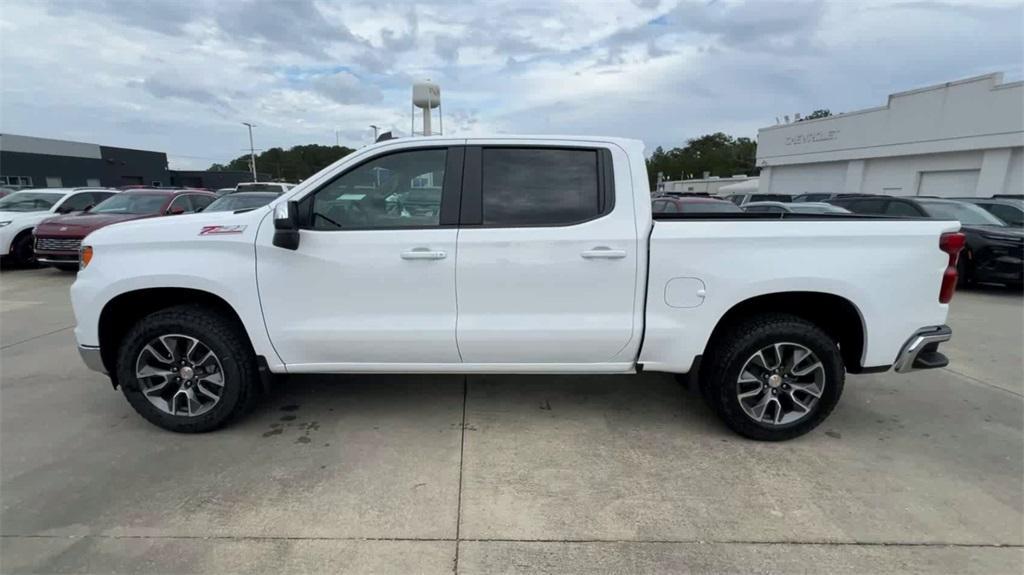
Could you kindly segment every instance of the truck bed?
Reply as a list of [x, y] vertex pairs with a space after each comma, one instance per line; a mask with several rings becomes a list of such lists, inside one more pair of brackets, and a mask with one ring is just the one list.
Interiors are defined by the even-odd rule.
[[[949, 306], [937, 302], [942, 276], [949, 258], [938, 246], [939, 235], [959, 229], [959, 222], [837, 214], [740, 214], [665, 214], [656, 216], [650, 234], [645, 336], [640, 361], [647, 370], [687, 372], [694, 358], [701, 355], [715, 325], [729, 310], [758, 295], [787, 292], [836, 295], [854, 305], [868, 337], [856, 367], [867, 369], [891, 365], [902, 344], [921, 326], [942, 324]], [[681, 341], [678, 333], [688, 334]]]

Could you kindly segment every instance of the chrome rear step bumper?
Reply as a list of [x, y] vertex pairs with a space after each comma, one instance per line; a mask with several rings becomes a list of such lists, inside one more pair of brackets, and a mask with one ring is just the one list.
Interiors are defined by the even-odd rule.
[[953, 332], [949, 326], [942, 325], [922, 328], [916, 332], [904, 345], [894, 365], [896, 372], [903, 373], [924, 369], [931, 369], [944, 367], [948, 365], [949, 361], [947, 357], [938, 351], [939, 344], [950, 340]]

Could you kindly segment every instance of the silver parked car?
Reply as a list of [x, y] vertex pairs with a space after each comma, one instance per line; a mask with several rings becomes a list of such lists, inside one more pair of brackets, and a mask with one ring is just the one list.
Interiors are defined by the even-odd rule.
[[743, 210], [747, 212], [760, 213], [787, 213], [810, 214], [845, 213], [852, 213], [844, 208], [823, 202], [797, 202], [787, 203], [771, 201], [763, 201], [761, 202], [751, 202], [742, 206]]

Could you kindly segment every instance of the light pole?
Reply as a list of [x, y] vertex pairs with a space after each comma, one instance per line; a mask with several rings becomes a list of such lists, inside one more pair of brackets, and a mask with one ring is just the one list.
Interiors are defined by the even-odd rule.
[[378, 137], [379, 127], [379, 126], [374, 125], [370, 125], [374, 132], [374, 135], [373, 142], [376, 142]]
[[336, 141], [336, 147], [340, 146], [340, 130], [336, 129], [335, 131]]
[[253, 182], [257, 182], [258, 180], [256, 169], [256, 165], [255, 154], [252, 129], [256, 126], [248, 122], [242, 122], [242, 124], [247, 126], [249, 135], [250, 143], [250, 162]]

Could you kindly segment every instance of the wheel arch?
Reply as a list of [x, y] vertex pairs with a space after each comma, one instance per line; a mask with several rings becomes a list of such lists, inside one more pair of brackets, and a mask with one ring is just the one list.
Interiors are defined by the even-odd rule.
[[860, 373], [864, 368], [863, 359], [866, 342], [866, 328], [863, 315], [856, 305], [844, 297], [832, 293], [813, 291], [788, 291], [756, 295], [735, 304], [717, 322], [704, 348], [704, 357], [714, 347], [731, 326], [747, 318], [764, 313], [785, 313], [794, 315], [821, 327], [838, 345], [847, 370], [851, 373]]
[[7, 255], [11, 253], [19, 240], [27, 236], [31, 237], [34, 233], [35, 225], [25, 227], [9, 236], [10, 237], [10, 241], [2, 255]]
[[[253, 346], [252, 338], [240, 316], [231, 304], [220, 296], [200, 289], [179, 287], [153, 287], [132, 290], [119, 294], [108, 301], [103, 307], [98, 320], [98, 333], [101, 355], [104, 366], [113, 379], [116, 377], [116, 359], [120, 342], [129, 329], [143, 317], [159, 310], [183, 304], [197, 304], [217, 310], [231, 321], [235, 322], [245, 336], [250, 346]], [[114, 385], [118, 383], [115, 378]]]

